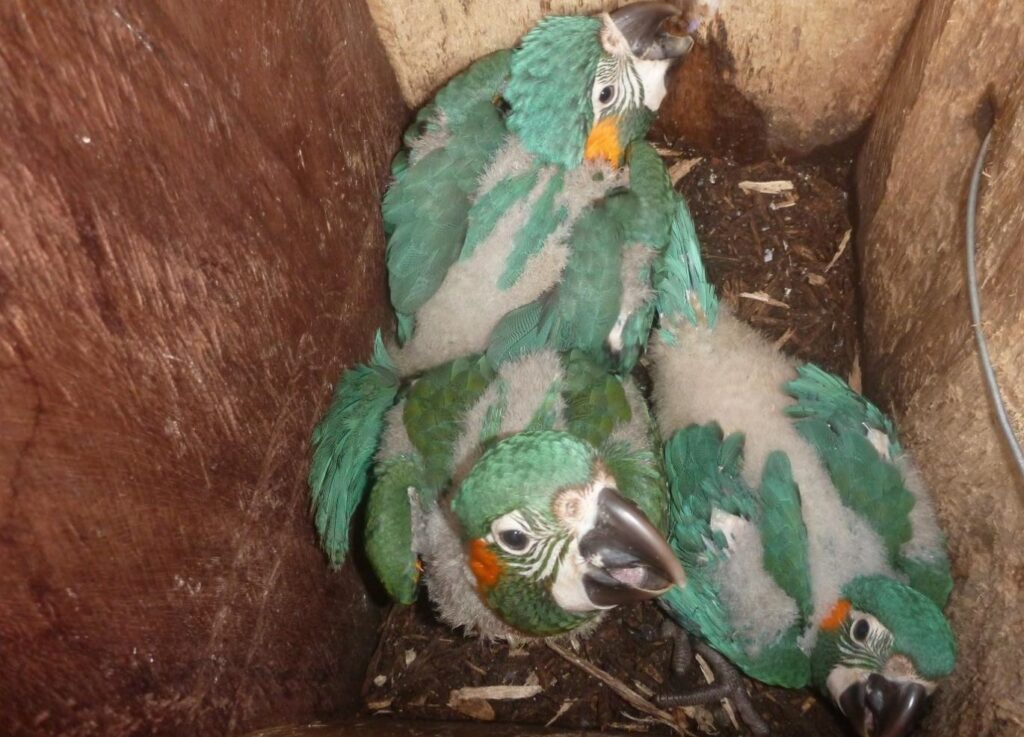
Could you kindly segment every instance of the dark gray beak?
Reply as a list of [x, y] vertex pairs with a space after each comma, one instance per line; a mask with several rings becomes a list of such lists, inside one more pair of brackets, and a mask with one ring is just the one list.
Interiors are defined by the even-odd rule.
[[848, 687], [841, 695], [839, 706], [858, 734], [864, 737], [905, 737], [913, 731], [923, 714], [927, 699], [927, 693], [923, 685], [912, 682], [893, 681], [873, 672], [866, 680]]
[[682, 566], [664, 538], [636, 505], [611, 488], [605, 488], [599, 493], [597, 518], [594, 526], [580, 541], [579, 549], [581, 554], [595, 569], [584, 575], [584, 587], [589, 600], [598, 607], [609, 607], [653, 598], [664, 593], [673, 585], [685, 586], [686, 578]]
[[690, 51], [694, 43], [692, 37], [672, 35], [661, 28], [665, 21], [681, 14], [680, 10], [671, 4], [663, 2], [639, 2], [619, 8], [609, 15], [618, 29], [629, 43], [632, 53], [638, 58], [652, 60], [676, 59], [683, 56]]

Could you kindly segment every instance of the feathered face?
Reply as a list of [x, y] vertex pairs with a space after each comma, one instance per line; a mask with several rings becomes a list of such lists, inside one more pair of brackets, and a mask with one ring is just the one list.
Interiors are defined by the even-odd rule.
[[584, 158], [590, 161], [604, 159], [614, 166], [621, 166], [623, 153], [629, 144], [645, 135], [666, 94], [666, 75], [678, 57], [687, 52], [692, 45], [691, 38], [670, 36], [658, 30], [662, 22], [676, 13], [674, 8], [658, 3], [642, 3], [625, 7], [610, 15], [603, 15], [600, 39], [602, 49], [590, 95], [594, 118], [584, 149]]
[[503, 95], [510, 108], [507, 127], [519, 136], [526, 148], [544, 160], [571, 168], [584, 159], [592, 161], [604, 160], [618, 167], [629, 144], [643, 137], [666, 93], [665, 77], [672, 64], [692, 48], [692, 37], [672, 35], [660, 29], [666, 20], [679, 14], [679, 9], [665, 3], [639, 2], [598, 17], [546, 17], [524, 39], [511, 61], [511, 75]]
[[847, 587], [848, 598], [839, 600], [825, 621], [813, 655], [815, 678], [851, 723], [858, 734], [867, 737], [903, 737], [912, 731], [921, 717], [927, 699], [936, 688], [938, 680], [950, 673], [955, 659], [953, 639], [947, 623], [940, 610], [928, 599], [909, 587], [882, 577], [870, 577], [857, 580]]
[[468, 562], [482, 600], [509, 625], [530, 635], [551, 635], [572, 630], [602, 610], [621, 604], [656, 597], [684, 579], [683, 570], [665, 541], [641, 510], [616, 490], [616, 481], [601, 468], [593, 448], [573, 436], [555, 431], [525, 432], [502, 441], [484, 455], [465, 479], [451, 505], [463, 529]]

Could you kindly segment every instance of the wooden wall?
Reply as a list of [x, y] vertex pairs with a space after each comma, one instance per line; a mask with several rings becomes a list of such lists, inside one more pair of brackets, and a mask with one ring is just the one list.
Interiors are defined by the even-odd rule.
[[1024, 693], [1021, 688], [1024, 653], [1024, 548], [1022, 544], [1024, 483], [1012, 466], [982, 382], [965, 290], [964, 217], [969, 177], [983, 134], [994, 123], [994, 139], [988, 158], [979, 215], [978, 258], [985, 332], [1018, 435], [1024, 438], [1024, 5], [1020, 0], [925, 0], [882, 100], [857, 166], [861, 216], [859, 251], [863, 276], [865, 375], [868, 390], [897, 412], [903, 433], [936, 495], [941, 519], [949, 533], [957, 583], [949, 612], [959, 639], [960, 661], [953, 680], [941, 691], [930, 726], [934, 735], [1019, 735], [1024, 728]]
[[284, 721], [305, 721], [352, 708], [380, 613], [354, 570], [331, 574], [315, 544], [304, 481], [309, 433], [342, 366], [367, 355], [373, 330], [387, 317], [378, 203], [391, 155], [407, 112], [364, 3], [269, 0], [56, 3], [16, 0], [0, 4], [0, 712], [0, 734], [222, 735]]

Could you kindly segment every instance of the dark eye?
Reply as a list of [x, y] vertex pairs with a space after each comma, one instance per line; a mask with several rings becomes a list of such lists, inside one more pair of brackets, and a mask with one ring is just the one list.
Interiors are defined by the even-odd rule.
[[599, 102], [602, 104], [606, 104], [612, 101], [615, 95], [615, 87], [610, 85], [602, 88], [599, 94]]
[[498, 537], [499, 541], [503, 547], [512, 552], [521, 552], [525, 550], [529, 544], [529, 538], [523, 531], [516, 529], [509, 529], [499, 532]]
[[870, 631], [870, 623], [865, 619], [859, 619], [853, 624], [851, 632], [853, 639], [859, 642], [863, 642], [867, 637]]

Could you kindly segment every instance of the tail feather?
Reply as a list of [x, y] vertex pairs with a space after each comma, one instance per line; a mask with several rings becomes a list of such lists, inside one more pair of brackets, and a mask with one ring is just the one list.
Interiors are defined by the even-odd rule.
[[658, 312], [663, 319], [684, 318], [696, 326], [713, 327], [717, 318], [718, 302], [713, 285], [709, 283], [700, 253], [700, 246], [691, 215], [684, 200], [677, 196], [668, 246], [659, 267], [656, 280]]
[[330, 408], [312, 435], [313, 455], [308, 479], [311, 492], [311, 505], [321, 544], [334, 567], [339, 566], [344, 562], [349, 546], [349, 530], [351, 519], [367, 488], [369, 468], [383, 430], [384, 417], [396, 400], [399, 388], [398, 372], [388, 355], [378, 330], [372, 359], [368, 364], [358, 365], [346, 371], [338, 382]]

